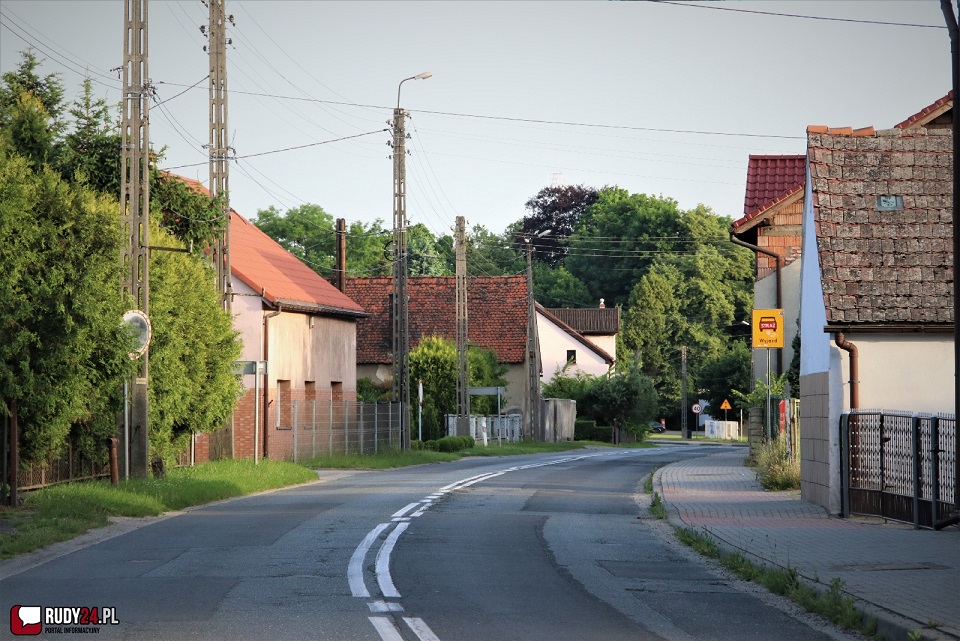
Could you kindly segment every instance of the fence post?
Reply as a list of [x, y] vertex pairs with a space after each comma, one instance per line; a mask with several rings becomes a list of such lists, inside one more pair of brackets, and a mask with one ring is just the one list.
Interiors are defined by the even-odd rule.
[[392, 403], [388, 403], [387, 407], [388, 411], [388, 441], [391, 449], [392, 449], [393, 439], [393, 422], [392, 420], [393, 416], [393, 412]]
[[374, 405], [374, 454], [377, 454], [378, 450], [378, 423], [379, 403], [375, 400]]
[[361, 455], [365, 454], [364, 443], [364, 434], [365, 430], [364, 415], [364, 406], [360, 402], [358, 410], [358, 421], [359, 443], [359, 450]]
[[913, 521], [914, 529], [920, 529], [919, 516], [919, 502], [921, 482], [920, 439], [920, 419], [918, 414], [914, 413], [911, 420], [912, 446], [913, 480]]
[[939, 463], [940, 444], [939, 427], [939, 417], [931, 416], [931, 440], [930, 445], [931, 477], [931, 526], [936, 530], [936, 525], [939, 519], [939, 496], [940, 486]]
[[840, 434], [841, 442], [841, 451], [840, 455], [841, 461], [840, 469], [841, 479], [841, 516], [845, 518], [850, 516], [850, 450], [850, 436], [849, 432], [850, 426], [850, 414], [843, 414], [841, 417]]
[[316, 412], [316, 399], [311, 400], [312, 412], [312, 455], [315, 459], [317, 455], [316, 448], [316, 437], [317, 433]]
[[297, 433], [298, 429], [298, 401], [294, 399], [293, 404], [293, 460], [296, 464], [298, 457], [298, 437]]
[[349, 454], [349, 410], [345, 400], [343, 403], [343, 407], [344, 411], [343, 413], [345, 448], [345, 454]]
[[333, 447], [333, 423], [334, 417], [333, 408], [334, 402], [331, 396], [329, 410], [328, 438], [329, 445], [327, 454], [332, 457]]

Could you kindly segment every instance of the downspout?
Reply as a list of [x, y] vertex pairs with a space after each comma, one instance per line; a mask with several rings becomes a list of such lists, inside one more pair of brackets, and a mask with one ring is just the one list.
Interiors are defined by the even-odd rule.
[[859, 358], [857, 346], [851, 342], [847, 341], [843, 332], [839, 332], [835, 334], [835, 344], [841, 349], [849, 352], [849, 384], [850, 388], [849, 395], [849, 400], [850, 410], [859, 409], [860, 405], [859, 400]]
[[[762, 253], [775, 259], [776, 263], [775, 268], [775, 304], [777, 309], [782, 309], [782, 280], [781, 269], [785, 261], [782, 255], [772, 251], [744, 241], [738, 238], [731, 231], [729, 235], [731, 243], [747, 248], [757, 253]], [[776, 360], [777, 376], [782, 375], [783, 371], [782, 360], [783, 349], [778, 349], [776, 352]]]
[[[268, 451], [268, 436], [269, 432], [268, 428], [269, 406], [269, 375], [263, 387], [263, 400], [262, 407], [263, 415], [262, 419], [263, 431], [263, 449], [262, 456], [266, 456]], [[269, 319], [279, 315], [282, 311], [281, 303], [277, 303], [277, 310], [264, 316], [263, 323], [263, 361], [269, 361]], [[255, 448], [259, 445], [255, 443]]]

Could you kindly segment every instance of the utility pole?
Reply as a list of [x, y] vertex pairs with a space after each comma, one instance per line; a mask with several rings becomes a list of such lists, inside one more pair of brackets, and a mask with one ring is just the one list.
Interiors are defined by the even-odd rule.
[[467, 296], [467, 275], [465, 229], [465, 218], [457, 215], [456, 220], [455, 240], [456, 254], [456, 355], [457, 377], [457, 424], [456, 429], [458, 435], [469, 434], [470, 401], [469, 388], [469, 369], [468, 352], [469, 346]]
[[399, 106], [399, 88], [398, 90], [398, 107], [394, 110], [393, 127], [393, 178], [394, 186], [393, 209], [393, 399], [401, 404], [401, 444], [403, 449], [408, 448], [410, 435], [409, 416], [410, 393], [409, 386], [409, 352], [407, 223], [405, 201], [405, 113]]
[[[123, 101], [122, 108], [121, 222], [124, 241], [122, 289], [132, 301], [133, 307], [149, 316], [149, 204], [150, 200], [149, 115], [149, 96], [151, 91], [148, 68], [148, 0], [128, 0], [124, 5]], [[137, 359], [137, 369], [128, 386], [129, 402], [125, 411], [121, 455], [124, 469], [135, 478], [147, 477], [149, 463], [148, 410], [148, 349]]]
[[410, 409], [408, 287], [407, 225], [405, 188], [405, 113], [400, 106], [400, 89], [407, 80], [425, 79], [433, 76], [429, 71], [399, 81], [397, 95], [397, 106], [394, 111], [392, 123], [393, 138], [391, 143], [393, 163], [393, 292], [393, 334], [392, 338], [393, 356], [393, 400], [401, 404], [401, 449], [408, 449], [410, 437]]
[[687, 350], [686, 346], [681, 346], [682, 360], [682, 369], [681, 373], [682, 385], [681, 416], [681, 434], [683, 438], [690, 439], [691, 435], [688, 425], [688, 409], [687, 386]]
[[[232, 308], [232, 285], [230, 251], [229, 148], [227, 123], [228, 111], [227, 106], [226, 21], [233, 22], [233, 17], [225, 14], [225, 0], [208, 0], [209, 15], [208, 32], [209, 41], [208, 52], [210, 69], [209, 80], [209, 180], [211, 198], [222, 198], [222, 229], [216, 233], [211, 254], [223, 309], [230, 315]], [[211, 458], [233, 458], [235, 454], [233, 420], [232, 414], [211, 439]]]
[[540, 366], [538, 356], [537, 344], [538, 340], [536, 322], [536, 311], [533, 284], [532, 262], [533, 250], [532, 239], [527, 238], [526, 264], [527, 274], [528, 317], [527, 340], [527, 356], [526, 361], [528, 380], [528, 438], [539, 440], [541, 436], [540, 431]]
[[218, 287], [221, 293], [223, 309], [230, 312], [232, 307], [232, 289], [230, 251], [229, 161], [227, 87], [226, 48], [228, 41], [226, 37], [226, 21], [233, 22], [233, 16], [225, 16], [225, 0], [209, 0], [208, 49], [210, 67], [209, 82], [209, 173], [211, 197], [221, 197], [223, 201], [223, 230], [216, 235], [213, 250], [213, 258]]

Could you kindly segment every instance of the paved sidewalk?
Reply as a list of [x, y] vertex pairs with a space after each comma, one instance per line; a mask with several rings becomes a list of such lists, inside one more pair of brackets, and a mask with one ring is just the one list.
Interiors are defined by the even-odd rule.
[[[825, 589], [837, 576], [844, 582], [846, 592], [858, 599], [858, 607], [878, 619], [879, 633], [891, 641], [906, 641], [909, 632], [920, 629], [924, 639], [960, 639], [960, 530], [955, 525], [940, 531], [914, 530], [912, 526], [871, 519], [842, 519], [829, 516], [825, 509], [800, 499], [799, 492], [768, 492], [761, 488], [753, 471], [742, 465], [748, 451], [744, 448], [725, 448], [718, 454], [668, 465], [657, 472], [654, 481], [665, 502], [671, 525], [709, 531], [727, 551], [740, 550], [750, 561], [794, 568], [809, 581], [819, 580]], [[937, 623], [936, 630], [925, 627]]]

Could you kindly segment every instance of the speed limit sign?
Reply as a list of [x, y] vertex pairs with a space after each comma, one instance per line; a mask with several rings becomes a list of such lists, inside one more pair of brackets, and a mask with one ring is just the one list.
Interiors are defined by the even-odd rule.
[[696, 414], [698, 414], [702, 412], [703, 408], [700, 403], [697, 403], [692, 406], [692, 411]]

